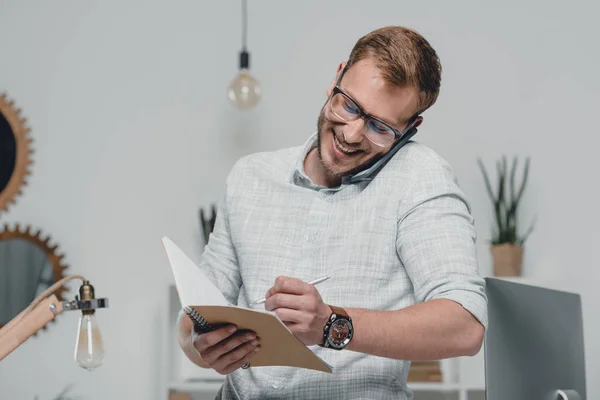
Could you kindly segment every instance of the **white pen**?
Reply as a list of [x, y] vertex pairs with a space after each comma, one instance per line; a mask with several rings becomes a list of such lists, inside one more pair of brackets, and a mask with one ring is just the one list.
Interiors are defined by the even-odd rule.
[[[329, 276], [323, 276], [323, 277], [316, 279], [312, 281], [308, 282], [308, 284], [315, 285], [316, 285], [325, 281], [329, 279], [331, 277]], [[266, 298], [261, 298], [263, 299], [257, 300], [255, 301], [250, 304], [249, 307], [253, 307], [252, 306], [264, 303], [266, 300]]]

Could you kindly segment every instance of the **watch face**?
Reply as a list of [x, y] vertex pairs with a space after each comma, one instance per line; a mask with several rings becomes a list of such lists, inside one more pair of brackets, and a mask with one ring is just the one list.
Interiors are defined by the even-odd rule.
[[339, 319], [334, 321], [330, 328], [328, 338], [331, 345], [337, 348], [341, 347], [345, 347], [350, 340], [352, 336], [352, 325], [348, 320], [344, 319]]

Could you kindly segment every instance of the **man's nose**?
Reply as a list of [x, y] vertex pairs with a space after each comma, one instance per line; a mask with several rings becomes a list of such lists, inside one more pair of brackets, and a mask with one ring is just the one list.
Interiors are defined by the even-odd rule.
[[347, 143], [352, 144], [358, 144], [363, 140], [366, 127], [366, 123], [363, 118], [359, 118], [356, 120], [348, 123], [343, 131], [344, 133], [344, 138]]

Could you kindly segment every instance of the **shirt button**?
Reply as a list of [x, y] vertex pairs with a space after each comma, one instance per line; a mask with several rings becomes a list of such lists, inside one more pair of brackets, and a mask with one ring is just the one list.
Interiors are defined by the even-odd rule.
[[310, 242], [312, 242], [316, 240], [316, 235], [308, 235], [307, 237], [307, 241]]
[[272, 384], [272, 388], [274, 389], [278, 389], [279, 387], [279, 385], [277, 384]]

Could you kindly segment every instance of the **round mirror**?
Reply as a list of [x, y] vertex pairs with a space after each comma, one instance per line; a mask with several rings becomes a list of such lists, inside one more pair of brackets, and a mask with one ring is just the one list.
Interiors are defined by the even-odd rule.
[[[0, 327], [6, 324], [26, 308], [36, 297], [53, 284], [64, 277], [64, 270], [68, 267], [60, 262], [64, 256], [56, 253], [57, 246], [49, 246], [50, 238], [42, 239], [39, 231], [31, 235], [29, 226], [22, 232], [17, 224], [15, 229], [11, 231], [7, 225], [0, 233], [0, 290]], [[62, 286], [55, 293], [59, 300], [65, 300], [61, 293], [66, 289]]]
[[7, 210], [10, 203], [14, 203], [17, 195], [21, 193], [21, 187], [26, 183], [25, 178], [29, 173], [28, 167], [31, 162], [30, 156], [32, 152], [30, 145], [32, 140], [28, 137], [29, 130], [25, 125], [26, 120], [20, 117], [20, 110], [15, 108], [13, 102], [8, 100], [3, 93], [0, 97], [0, 210]]

